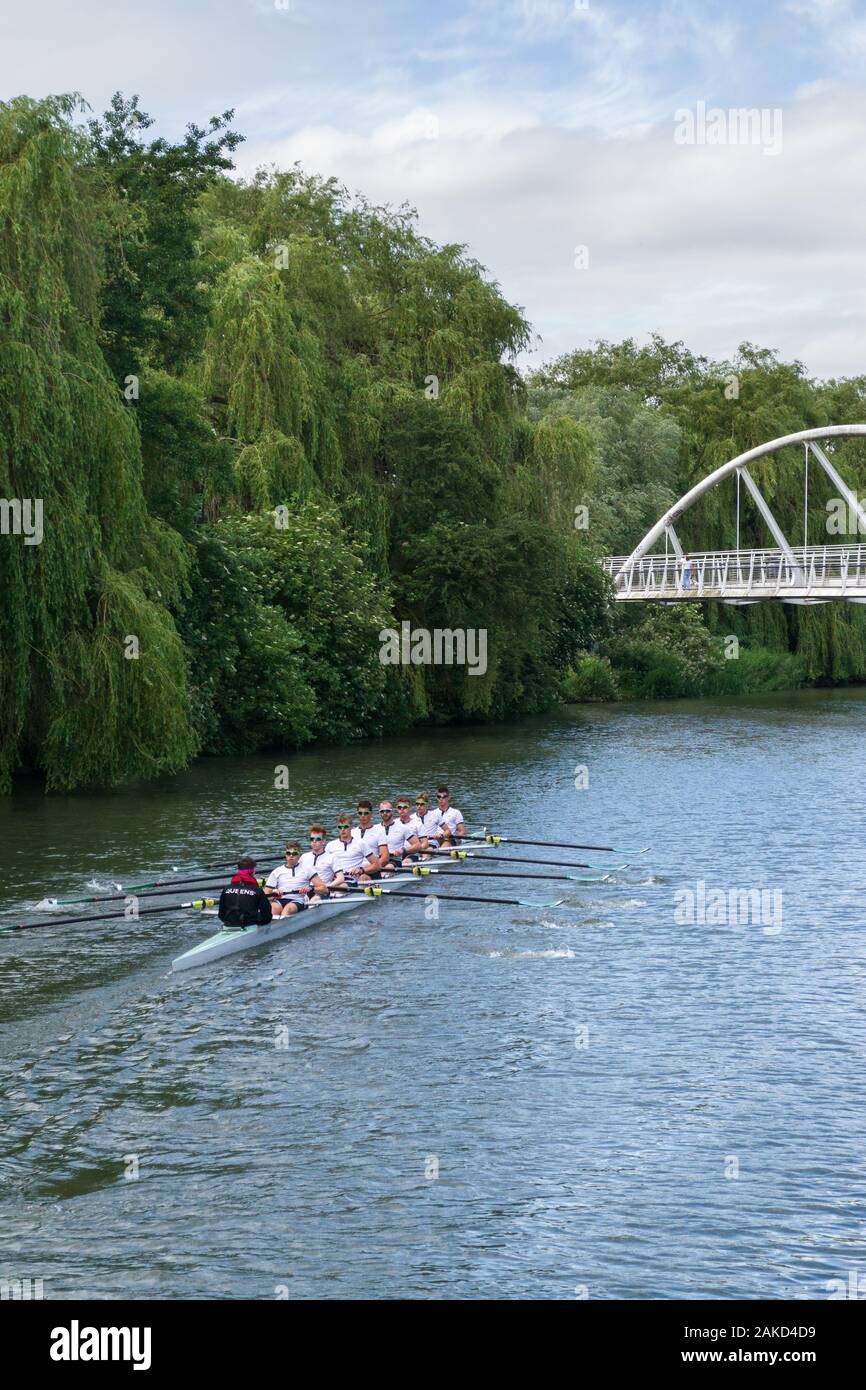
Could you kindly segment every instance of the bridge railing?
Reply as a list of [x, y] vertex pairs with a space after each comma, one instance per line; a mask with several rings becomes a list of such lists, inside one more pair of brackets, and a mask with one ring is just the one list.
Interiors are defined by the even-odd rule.
[[792, 548], [791, 556], [779, 549], [691, 552], [688, 559], [674, 555], [646, 555], [629, 565], [628, 557], [606, 557], [601, 566], [613, 579], [617, 599], [656, 599], [677, 600], [713, 598], [744, 602], [768, 599], [796, 600], [846, 598], [855, 601], [866, 601], [866, 544]]

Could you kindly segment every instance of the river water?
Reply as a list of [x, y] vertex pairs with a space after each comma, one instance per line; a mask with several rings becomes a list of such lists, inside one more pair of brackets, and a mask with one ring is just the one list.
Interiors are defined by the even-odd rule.
[[[651, 847], [603, 884], [465, 880], [450, 892], [565, 898], [558, 908], [446, 903], [416, 898], [376, 903], [270, 946], [178, 977], [169, 963], [211, 929], [200, 917], [183, 912], [0, 936], [0, 1278], [43, 1278], [45, 1298], [827, 1298], [828, 1281], [866, 1270], [863, 1076], [866, 958], [862, 881], [866, 691], [856, 690], [704, 702], [571, 709], [548, 719], [292, 755], [288, 790], [274, 789], [274, 757], [202, 761], [184, 776], [105, 795], [48, 797], [25, 783], [0, 808], [0, 924], [39, 918], [34, 903], [96, 884], [153, 877], [151, 870], [227, 857], [353, 807], [357, 796], [413, 792], [446, 779], [467, 819], [523, 838]], [[701, 907], [712, 888], [767, 891], [747, 922]], [[549, 860], [594, 857], [543, 850]]]

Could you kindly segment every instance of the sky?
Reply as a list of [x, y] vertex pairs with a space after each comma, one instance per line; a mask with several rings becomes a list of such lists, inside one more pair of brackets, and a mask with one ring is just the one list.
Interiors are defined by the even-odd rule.
[[[460, 242], [526, 314], [536, 335], [521, 365], [534, 366], [599, 339], [646, 338], [652, 331], [714, 358], [729, 358], [744, 339], [778, 351], [823, 378], [866, 372], [866, 5], [841, 0], [460, 0], [46, 0], [27, 7], [0, 0], [0, 98], [77, 91], [99, 112], [115, 90], [136, 94], [156, 122], [150, 133], [179, 136], [186, 124], [233, 107], [246, 141], [237, 154], [241, 175], [270, 162], [335, 177], [377, 203], [417, 207], [422, 232], [439, 242]], [[754, 127], [729, 113], [756, 111]]]

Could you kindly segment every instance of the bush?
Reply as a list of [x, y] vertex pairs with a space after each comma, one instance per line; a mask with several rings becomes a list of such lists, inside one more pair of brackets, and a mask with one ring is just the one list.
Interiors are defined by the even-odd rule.
[[588, 655], [577, 660], [572, 667], [567, 670], [562, 680], [560, 698], [567, 703], [614, 701], [619, 697], [617, 681], [609, 659], [593, 655]]
[[772, 651], [762, 647], [748, 648], [741, 646], [738, 658], [727, 660], [707, 677], [703, 693], [711, 695], [767, 692], [800, 688], [805, 682], [805, 673], [797, 657], [789, 653]]

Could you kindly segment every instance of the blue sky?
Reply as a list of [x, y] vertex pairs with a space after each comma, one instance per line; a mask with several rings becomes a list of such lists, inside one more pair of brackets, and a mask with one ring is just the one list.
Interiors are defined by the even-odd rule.
[[[512, 299], [523, 306], [540, 337], [530, 361], [540, 361], [599, 337], [645, 336], [654, 329], [712, 355], [727, 356], [743, 338], [776, 347], [822, 376], [866, 372], [866, 214], [862, 192], [866, 182], [866, 9], [848, 0], [792, 0], [788, 3], [577, 3], [572, 0], [355, 0], [201, 0], [157, 0], [153, 3], [47, 0], [28, 9], [0, 0], [0, 95], [78, 90], [99, 110], [116, 88], [136, 93], [167, 135], [233, 105], [247, 140], [238, 160], [243, 173], [263, 162], [292, 163], [338, 178], [379, 202], [409, 201], [419, 208], [422, 229], [437, 240], [464, 241]], [[779, 148], [736, 143], [681, 145], [674, 138], [677, 111], [699, 106], [780, 111]]]

